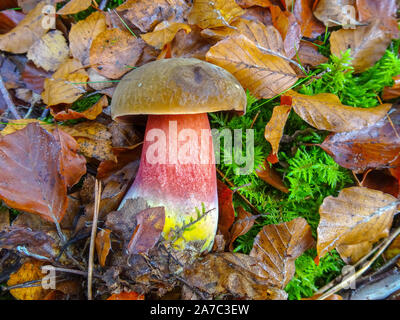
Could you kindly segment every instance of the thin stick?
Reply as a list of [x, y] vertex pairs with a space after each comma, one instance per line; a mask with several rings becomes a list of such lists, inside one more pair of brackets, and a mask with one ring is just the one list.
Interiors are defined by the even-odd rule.
[[11, 112], [16, 119], [21, 119], [21, 117], [18, 112], [10, 97], [9, 93], [5, 86], [2, 76], [0, 74], [0, 91], [10, 112]]
[[97, 227], [98, 218], [99, 210], [101, 195], [101, 183], [96, 178], [95, 185], [95, 199], [94, 214], [91, 233], [90, 248], [89, 253], [88, 276], [88, 300], [92, 300], [93, 298], [92, 288], [93, 272], [94, 251], [95, 247], [95, 242]]

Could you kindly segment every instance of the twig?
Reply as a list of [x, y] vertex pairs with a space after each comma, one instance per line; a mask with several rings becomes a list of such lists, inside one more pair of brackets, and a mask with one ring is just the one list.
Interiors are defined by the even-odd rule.
[[93, 272], [94, 251], [95, 247], [95, 242], [97, 227], [97, 225], [99, 210], [101, 195], [101, 185], [100, 181], [96, 179], [95, 186], [95, 199], [94, 214], [91, 235], [89, 255], [88, 272], [88, 300], [92, 300], [93, 298], [92, 288]]
[[319, 300], [323, 300], [339, 291], [340, 290], [345, 288], [354, 281], [360, 277], [363, 273], [369, 269], [369, 268], [379, 257], [386, 249], [391, 243], [400, 233], [400, 226], [390, 237], [384, 240], [382, 246], [376, 253], [373, 257], [373, 258], [363, 265], [361, 269], [360, 269], [355, 273], [349, 277], [346, 278], [340, 283], [331, 289], [326, 292], [317, 299]]
[[5, 86], [2, 76], [0, 74], [0, 91], [10, 112], [11, 112], [16, 119], [21, 119], [21, 117], [18, 112], [10, 97], [9, 93]]

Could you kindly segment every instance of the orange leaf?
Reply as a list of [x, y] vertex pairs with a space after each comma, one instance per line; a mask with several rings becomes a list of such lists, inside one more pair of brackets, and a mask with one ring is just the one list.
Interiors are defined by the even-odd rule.
[[234, 222], [235, 216], [235, 212], [233, 206], [233, 191], [229, 188], [221, 181], [217, 178], [218, 200], [219, 213], [218, 224], [218, 229], [223, 235], [226, 241], [229, 241], [229, 230]]
[[75, 14], [87, 9], [91, 5], [92, 1], [93, 0], [70, 0], [66, 5], [59, 10], [58, 10], [57, 14], [62, 15]]
[[285, 185], [284, 184], [281, 177], [277, 171], [272, 167], [270, 165], [267, 161], [265, 161], [262, 167], [258, 168], [256, 171], [257, 176], [267, 183], [279, 190], [285, 193], [289, 193], [289, 191]]
[[96, 244], [96, 250], [98, 257], [99, 262], [102, 267], [106, 266], [105, 265], [106, 259], [108, 255], [111, 248], [111, 240], [110, 236], [111, 234], [111, 230], [107, 229], [102, 229], [98, 234], [97, 232], [95, 244]]
[[294, 5], [293, 13], [299, 23], [300, 23], [302, 36], [310, 38], [314, 38], [325, 32], [325, 26], [319, 21], [314, 17], [312, 9], [313, 4], [315, 0], [297, 0]]
[[174, 38], [176, 34], [179, 30], [184, 30], [188, 33], [192, 31], [189, 25], [182, 23], [170, 23], [167, 21], [163, 21], [155, 27], [154, 31], [149, 33], [144, 34], [141, 36], [144, 41], [150, 45], [156, 48], [161, 49], [163, 48], [165, 44], [170, 43]]
[[76, 119], [85, 118], [89, 120], [94, 120], [98, 117], [97, 116], [101, 114], [104, 108], [108, 106], [108, 100], [106, 96], [102, 96], [102, 98], [92, 106], [84, 111], [80, 112], [70, 109], [65, 110], [67, 111], [55, 112], [52, 111], [56, 108], [51, 108], [51, 113], [57, 121], [62, 121]]
[[15, 10], [5, 10], [0, 12], [0, 34], [3, 34], [8, 32], [14, 28], [25, 18], [25, 14], [22, 13]]
[[232, 226], [230, 231], [231, 237], [230, 235], [230, 240], [228, 248], [229, 248], [229, 251], [233, 251], [233, 244], [236, 239], [240, 236], [245, 234], [251, 229], [254, 224], [255, 220], [259, 217], [259, 215], [255, 216], [248, 212], [243, 209], [242, 207], [238, 207], [237, 210], [237, 214], [238, 214], [235, 222]]
[[383, 91], [382, 98], [384, 101], [395, 99], [399, 97], [400, 95], [400, 75], [393, 77], [394, 85], [391, 87], [385, 87]]
[[144, 296], [143, 294], [139, 295], [138, 293], [132, 291], [130, 292], [122, 292], [118, 294], [114, 294], [110, 296], [107, 300], [144, 300]]

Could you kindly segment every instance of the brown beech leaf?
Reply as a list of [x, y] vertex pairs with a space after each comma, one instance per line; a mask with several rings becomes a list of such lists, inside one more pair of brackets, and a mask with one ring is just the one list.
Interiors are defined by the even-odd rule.
[[25, 64], [24, 69], [21, 75], [24, 82], [27, 88], [39, 94], [43, 93], [45, 79], [50, 77], [52, 73], [44, 70], [35, 66], [33, 62], [29, 61]]
[[392, 176], [389, 170], [369, 170], [365, 173], [361, 182], [361, 186], [371, 189], [378, 190], [396, 197], [400, 196], [400, 186], [399, 182], [396, 177]]
[[278, 172], [272, 167], [268, 161], [265, 161], [262, 166], [256, 169], [256, 173], [258, 177], [275, 188], [285, 193], [289, 193], [289, 191], [287, 188], [284, 184], [282, 178]]
[[384, 101], [395, 99], [399, 97], [400, 95], [400, 75], [398, 75], [394, 77], [393, 78], [394, 83], [392, 87], [385, 87], [383, 91], [382, 98]]
[[121, 16], [130, 22], [142, 32], [145, 33], [151, 31], [155, 25], [165, 20], [172, 22], [184, 22], [184, 19], [189, 8], [187, 4], [184, 0], [128, 0], [117, 8], [116, 10], [121, 13]]
[[291, 87], [297, 80], [297, 76], [287, 61], [279, 57], [266, 53], [243, 35], [236, 35], [221, 41], [211, 48], [206, 56], [206, 60], [222, 67], [234, 75], [244, 87], [248, 89], [252, 94], [259, 98], [271, 98]]
[[285, 94], [292, 97], [292, 106], [294, 110], [301, 118], [312, 126], [320, 130], [325, 130], [335, 132], [347, 132], [364, 128], [375, 123], [384, 118], [391, 107], [391, 104], [383, 104], [377, 107], [371, 108], [359, 108], [347, 106], [342, 104], [337, 96], [333, 94], [327, 93], [318, 94], [313, 96], [308, 96], [291, 91]]
[[253, 21], [257, 21], [262, 23], [265, 25], [272, 25], [272, 17], [270, 9], [258, 6], [254, 6], [247, 9], [245, 9], [245, 13], [241, 16], [241, 18]]
[[317, 246], [318, 256], [322, 257], [332, 249], [336, 248], [343, 259], [354, 263], [371, 249], [373, 244], [383, 238], [388, 236], [392, 223], [393, 217], [396, 212], [398, 202], [396, 198], [383, 192], [362, 187], [350, 187], [342, 190], [337, 198], [330, 196], [325, 198], [319, 210], [321, 218], [318, 228], [318, 239]]
[[78, 143], [71, 136], [60, 129], [57, 126], [56, 129], [52, 132], [55, 139], [61, 146], [60, 167], [60, 172], [64, 177], [68, 187], [71, 187], [80, 181], [81, 177], [86, 173], [86, 159], [82, 156], [77, 153], [79, 148]]
[[111, 247], [111, 240], [110, 236], [111, 234], [111, 230], [107, 229], [102, 229], [101, 231], [97, 233], [96, 238], [95, 245], [96, 243], [96, 250], [98, 257], [99, 263], [103, 268], [105, 265], [106, 259], [110, 251]]
[[280, 283], [282, 289], [284, 288], [294, 275], [295, 271], [295, 260], [308, 249], [312, 247], [314, 243], [310, 227], [304, 218], [296, 218], [294, 220], [276, 225], [266, 225], [255, 238], [252, 250], [249, 255], [256, 258], [262, 262], [261, 266], [266, 274]]
[[218, 221], [218, 229], [224, 237], [225, 241], [229, 241], [229, 231], [234, 221], [235, 217], [235, 213], [233, 205], [233, 191], [228, 187], [224, 183], [218, 179], [217, 181], [218, 197], [219, 216]]
[[130, 241], [128, 245], [128, 252], [131, 254], [147, 254], [149, 250], [153, 248], [160, 238], [165, 222], [165, 207], [155, 207], [146, 209], [136, 214], [135, 219], [136, 217], [137, 224]]
[[228, 26], [234, 19], [242, 15], [245, 12], [236, 4], [235, 0], [216, 0], [212, 1], [204, 0], [194, 0], [193, 6], [189, 14], [188, 19], [189, 24], [194, 24], [198, 25], [202, 29], [208, 28], [212, 28], [224, 26]]
[[23, 20], [13, 29], [7, 33], [0, 36], [0, 50], [18, 54], [21, 53], [26, 53], [33, 44], [39, 39], [49, 30], [50, 26], [44, 25], [42, 23], [45, 16], [43, 12], [46, 5], [46, 1], [42, 1], [33, 10], [29, 12]]
[[96, 70], [100, 74], [108, 78], [115, 79], [119, 78], [126, 73], [132, 70], [141, 56], [144, 46], [144, 40], [136, 38], [128, 32], [117, 29], [110, 29], [99, 33], [92, 43], [90, 50], [90, 63]]
[[188, 34], [191, 30], [190, 26], [184, 23], [170, 23], [167, 21], [163, 21], [155, 27], [153, 32], [146, 33], [141, 36], [144, 41], [150, 45], [158, 49], [163, 49], [164, 45], [172, 41], [175, 37], [176, 33], [180, 30], [185, 30]]
[[320, 146], [331, 155], [338, 164], [346, 168], [354, 171], [358, 173], [363, 172], [370, 168], [378, 169], [388, 167], [395, 167], [400, 165], [400, 138], [399, 134], [400, 130], [400, 110], [397, 108], [390, 111], [388, 116], [375, 123], [363, 129], [346, 133], [338, 133], [327, 137]]
[[229, 248], [229, 251], [233, 251], [233, 244], [234, 242], [238, 237], [243, 235], [247, 233], [253, 226], [255, 221], [260, 215], [255, 216], [250, 213], [246, 211], [241, 207], [237, 207], [237, 216], [236, 220], [232, 226], [230, 231], [231, 237], [230, 235], [230, 240], [228, 248]]
[[328, 58], [324, 56], [320, 53], [318, 51], [318, 47], [311, 42], [307, 41], [301, 40], [298, 55], [300, 62], [303, 65], [309, 65], [315, 67], [323, 63], [327, 63], [328, 62]]
[[300, 26], [297, 21], [296, 17], [291, 12], [287, 11], [283, 11], [277, 6], [272, 6], [270, 7], [272, 18], [272, 22], [274, 26], [280, 33], [282, 37], [284, 42], [284, 46], [287, 57], [291, 58], [295, 55], [298, 50], [301, 37], [301, 30]]
[[54, 219], [61, 221], [65, 213], [67, 206], [67, 189], [65, 180], [60, 171], [60, 162], [61, 148], [54, 137], [50, 133], [43, 129], [36, 123], [30, 123], [23, 129], [0, 138], [0, 151], [2, 155], [0, 158], [0, 165], [2, 173], [2, 178], [0, 182], [0, 198], [9, 206], [20, 210], [37, 214], [49, 221], [54, 221]]
[[278, 154], [279, 146], [287, 119], [291, 110], [291, 106], [285, 105], [282, 105], [274, 107], [272, 116], [266, 126], [264, 135], [266, 140], [271, 144], [272, 148], [272, 153], [276, 155]]
[[314, 17], [312, 9], [313, 5], [315, 1], [313, 0], [296, 0], [294, 6], [293, 13], [297, 20], [300, 24], [302, 36], [310, 38], [315, 38], [321, 34], [325, 32], [325, 26], [319, 21]]
[[355, 8], [356, 0], [317, 0], [317, 6], [314, 12], [314, 16], [319, 20], [323, 22], [326, 26], [330, 27], [345, 24], [351, 24], [349, 23], [355, 24], [357, 22], [353, 16], [351, 11], [343, 10], [344, 6], [349, 5]]
[[14, 28], [25, 18], [25, 14], [22, 13], [15, 10], [5, 10], [0, 12], [0, 34], [2, 34], [6, 33], [10, 31]]
[[87, 9], [91, 5], [92, 1], [93, 0], [70, 0], [67, 4], [60, 9], [58, 10], [57, 14], [62, 15], [75, 14]]
[[203, 36], [211, 38], [218, 41], [230, 36], [237, 34], [242, 34], [252, 41], [257, 45], [264, 48], [278, 53], [284, 55], [284, 51], [283, 42], [282, 38], [279, 32], [275, 27], [271, 26], [266, 26], [261, 22], [239, 18], [232, 22], [231, 27], [222, 27], [214, 29], [206, 29], [201, 32]]
[[243, 8], [247, 8], [255, 6], [265, 7], [269, 7], [274, 4], [269, 0], [237, 0], [236, 2]]
[[54, 117], [57, 121], [62, 121], [76, 119], [85, 118], [89, 120], [95, 120], [99, 114], [101, 114], [104, 108], [108, 106], [108, 100], [106, 96], [101, 96], [103, 97], [91, 107], [82, 112], [78, 112], [74, 110], [70, 109], [65, 110], [58, 112], [53, 112], [53, 107], [51, 111], [51, 112]]
[[43, 102], [49, 106], [55, 105], [63, 103], [70, 104], [74, 102], [82, 96], [86, 91], [87, 86], [86, 82], [88, 79], [88, 75], [79, 61], [75, 59], [69, 59], [64, 62], [52, 76], [52, 77], [45, 80], [44, 85], [44, 90], [42, 93]]
[[99, 34], [105, 31], [107, 27], [106, 23], [106, 19], [103, 13], [96, 11], [89, 16], [85, 19], [80, 21], [72, 26], [69, 34], [70, 48], [72, 56], [80, 61], [84, 66], [89, 65], [89, 54], [92, 42]]
[[392, 39], [391, 35], [383, 26], [381, 20], [375, 20], [370, 25], [358, 27], [355, 29], [340, 29], [342, 30], [332, 32], [330, 40], [331, 46], [331, 51], [335, 56], [339, 57], [350, 48], [351, 50], [352, 64], [356, 73], [360, 73], [373, 66], [384, 54]]
[[256, 258], [243, 254], [224, 252], [226, 253], [212, 253], [207, 255], [203, 258], [197, 259], [195, 263], [185, 267], [183, 276], [189, 285], [198, 289], [202, 292], [206, 293], [212, 298], [220, 298], [262, 300], [282, 300], [287, 298], [287, 294], [276, 286], [280, 285], [272, 279], [265, 277], [265, 273], [260, 263]]
[[69, 48], [65, 39], [61, 31], [55, 30], [47, 33], [40, 39], [35, 42], [28, 51], [27, 58], [33, 61], [35, 65], [47, 71], [56, 71], [59, 67], [69, 56]]

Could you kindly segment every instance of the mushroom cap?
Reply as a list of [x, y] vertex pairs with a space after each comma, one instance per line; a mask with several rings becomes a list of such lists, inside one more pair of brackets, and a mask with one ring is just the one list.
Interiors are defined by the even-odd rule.
[[121, 79], [113, 95], [111, 106], [111, 113], [113, 120], [128, 122], [132, 116], [137, 115], [156, 114], [160, 115], [173, 114], [195, 114], [228, 110], [245, 111], [247, 101], [245, 91], [233, 75], [221, 67], [193, 58], [172, 58], [151, 62], [131, 71]]

